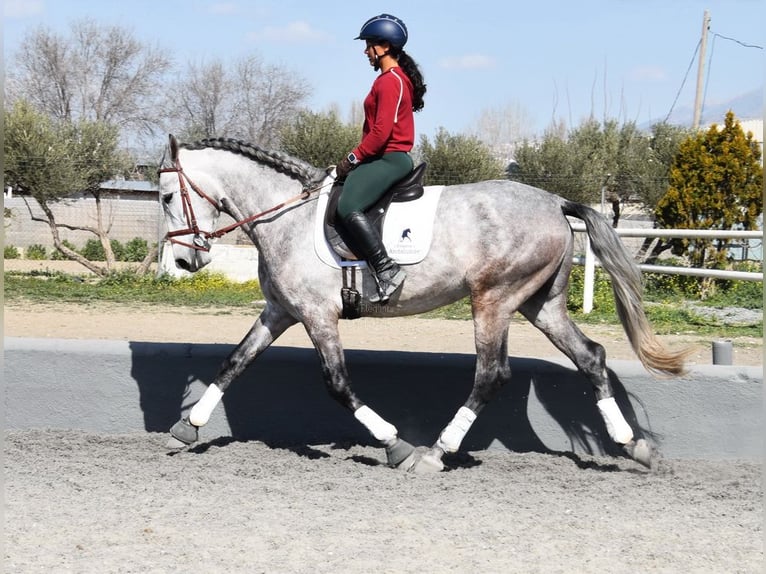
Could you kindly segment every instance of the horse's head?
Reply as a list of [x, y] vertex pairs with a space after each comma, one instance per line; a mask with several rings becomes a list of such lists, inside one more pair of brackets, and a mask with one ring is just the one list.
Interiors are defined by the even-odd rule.
[[[176, 266], [193, 273], [211, 262], [210, 249], [210, 239], [213, 234], [220, 211], [219, 193], [212, 179], [202, 170], [192, 164], [182, 167], [179, 158], [179, 145], [175, 137], [171, 135], [168, 148], [159, 171], [159, 191], [168, 231], [166, 237], [170, 242]], [[205, 184], [206, 192], [200, 186]], [[188, 174], [184, 167], [190, 169]]]

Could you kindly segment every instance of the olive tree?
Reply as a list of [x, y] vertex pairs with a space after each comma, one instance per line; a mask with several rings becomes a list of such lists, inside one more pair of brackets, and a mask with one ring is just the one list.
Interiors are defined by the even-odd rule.
[[562, 123], [554, 123], [539, 141], [527, 140], [515, 150], [516, 165], [509, 176], [513, 179], [551, 191], [569, 199], [585, 203], [593, 203], [599, 200], [603, 189], [612, 201], [623, 201], [628, 198], [638, 198], [651, 211], [667, 187], [670, 162], [684, 134], [684, 130], [663, 124], [654, 125], [650, 133], [644, 133], [632, 122], [620, 124], [613, 120], [598, 121], [591, 117], [572, 130], [567, 130]]
[[505, 166], [493, 154], [489, 147], [476, 137], [462, 134], [452, 135], [445, 128], [440, 127], [432, 143], [425, 134], [421, 136], [417, 152], [417, 156], [429, 165], [424, 180], [427, 185], [471, 183], [484, 180], [505, 178]]
[[335, 164], [348, 154], [358, 144], [361, 137], [361, 126], [342, 122], [337, 112], [333, 110], [323, 113], [318, 113], [307, 110], [303, 110], [290, 122], [283, 129], [280, 136], [282, 150], [301, 159], [315, 166], [322, 168]]
[[[105, 123], [82, 120], [75, 122], [56, 120], [38, 111], [26, 101], [18, 100], [12, 109], [4, 112], [4, 158], [3, 171], [5, 183], [36, 200], [44, 214], [43, 218], [35, 216], [28, 204], [31, 220], [47, 223], [51, 231], [55, 248], [68, 258], [79, 262], [98, 275], [105, 275], [114, 267], [115, 259], [108, 234], [109, 226], [102, 208], [100, 185], [105, 180], [127, 171], [132, 166], [126, 155], [118, 152], [118, 129]], [[95, 199], [96, 211], [95, 226], [78, 225], [57, 221], [51, 205], [76, 192], [86, 192]], [[61, 228], [86, 231], [97, 236], [106, 253], [106, 266], [102, 267], [90, 261], [67, 246], [58, 233]], [[152, 255], [150, 253], [141, 269], [145, 270]]]

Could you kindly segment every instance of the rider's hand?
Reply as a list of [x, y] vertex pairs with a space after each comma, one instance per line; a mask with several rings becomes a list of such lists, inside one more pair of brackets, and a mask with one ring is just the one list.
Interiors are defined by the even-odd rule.
[[336, 180], [340, 181], [345, 180], [348, 174], [354, 167], [346, 156], [336, 166]]

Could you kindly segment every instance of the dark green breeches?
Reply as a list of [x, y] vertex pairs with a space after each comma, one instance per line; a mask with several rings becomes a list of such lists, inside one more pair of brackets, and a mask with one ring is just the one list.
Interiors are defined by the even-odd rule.
[[338, 203], [337, 214], [341, 219], [346, 218], [351, 212], [362, 212], [373, 205], [393, 184], [407, 175], [413, 168], [412, 158], [406, 152], [392, 152], [368, 162], [363, 162], [351, 171], [346, 180]]

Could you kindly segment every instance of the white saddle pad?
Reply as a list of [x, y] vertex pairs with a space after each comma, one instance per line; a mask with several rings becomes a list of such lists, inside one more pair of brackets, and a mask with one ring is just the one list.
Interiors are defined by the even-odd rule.
[[[390, 257], [402, 265], [418, 263], [424, 259], [431, 246], [436, 209], [444, 186], [427, 186], [422, 197], [413, 201], [391, 204], [386, 215], [383, 228], [383, 242]], [[326, 240], [324, 230], [325, 216], [329, 199], [330, 189], [326, 188], [319, 194], [315, 218], [314, 241], [316, 253], [323, 262], [335, 268], [341, 268], [342, 266], [365, 265], [364, 261], [342, 261]]]

